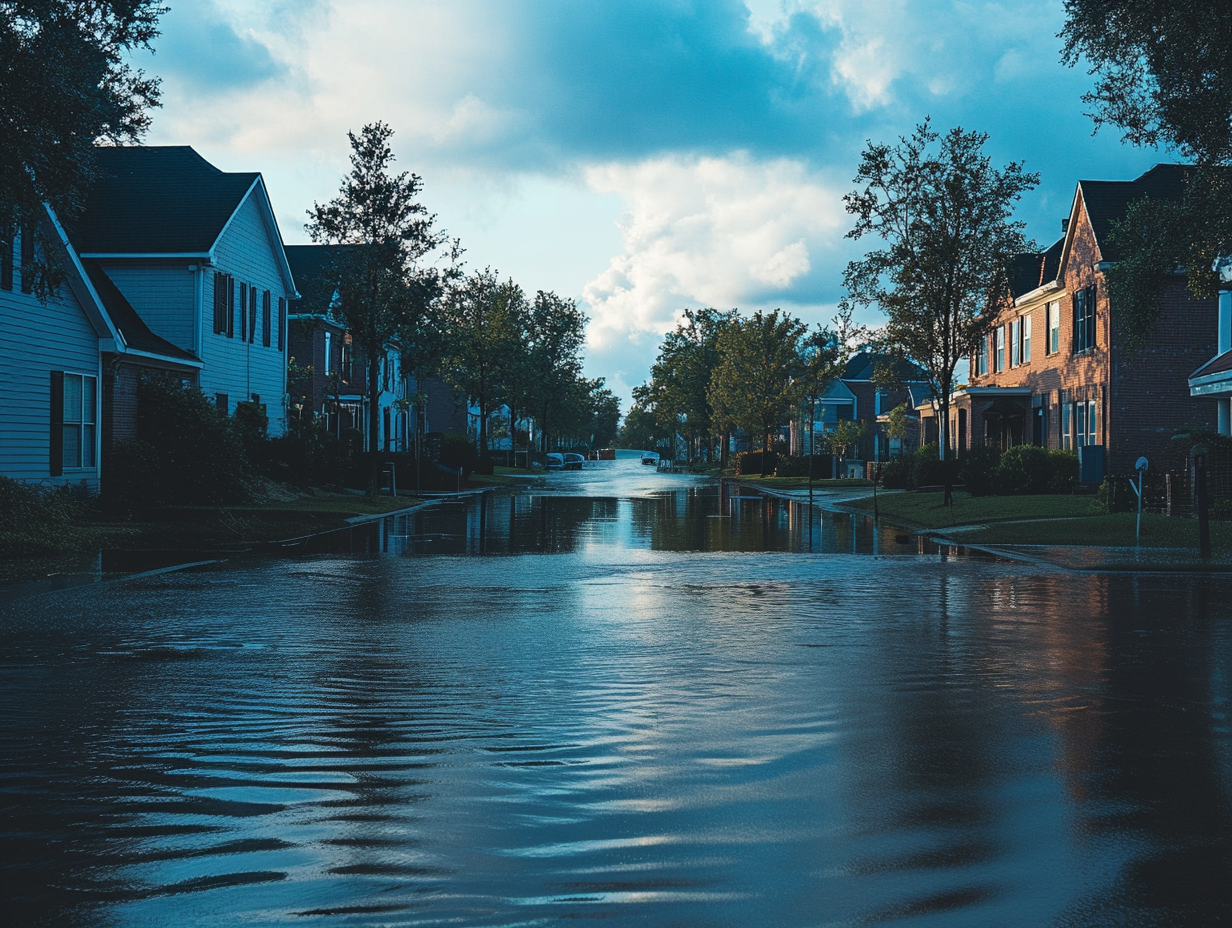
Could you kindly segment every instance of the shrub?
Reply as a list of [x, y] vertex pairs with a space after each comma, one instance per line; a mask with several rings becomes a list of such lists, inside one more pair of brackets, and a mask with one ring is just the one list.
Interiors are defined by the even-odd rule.
[[920, 447], [914, 454], [913, 479], [912, 484], [914, 488], [942, 485], [946, 482], [947, 472], [952, 480], [957, 476], [956, 462], [952, 459], [945, 461], [939, 459], [939, 445], [935, 441]]
[[0, 476], [0, 557], [8, 558], [45, 556], [67, 553], [81, 548], [89, 537], [78, 525], [89, 515], [90, 505], [85, 491], [66, 486], [47, 488], [27, 484]]
[[478, 462], [478, 454], [474, 443], [465, 435], [454, 433], [445, 433], [441, 438], [439, 463], [454, 469], [462, 468], [464, 481], [474, 471]]
[[1048, 451], [1041, 447], [1025, 444], [1012, 447], [1003, 454], [996, 471], [997, 492], [1010, 495], [1042, 493], [1048, 490], [1053, 470], [1052, 462]]
[[[774, 475], [780, 477], [809, 477], [810, 455], [793, 455], [779, 454], [775, 466]], [[812, 459], [812, 475], [814, 479], [827, 479], [833, 476], [832, 458], [828, 455], [813, 455]]]
[[996, 476], [1002, 456], [1000, 450], [991, 446], [975, 446], [965, 451], [959, 461], [959, 471], [963, 484], [972, 496], [987, 496], [997, 492], [997, 481]]
[[1076, 483], [1078, 474], [1078, 460], [1077, 455], [1074, 451], [1055, 450], [1048, 452], [1050, 470], [1046, 490], [1051, 493], [1065, 493], [1072, 492]]
[[170, 377], [153, 375], [142, 378], [138, 388], [138, 444], [130, 443], [114, 456], [112, 471], [105, 484], [108, 508], [132, 508], [144, 504], [212, 505], [246, 500], [250, 468], [241, 438], [228, 417], [197, 388]]
[[[735, 474], [745, 476], [776, 473], [778, 454], [773, 450], [766, 452], [758, 450], [741, 452], [735, 455]], [[763, 453], [765, 454], [764, 471], [763, 467]]]
[[290, 417], [286, 434], [268, 441], [264, 451], [264, 469], [268, 476], [301, 487], [335, 485], [342, 480], [341, 466], [343, 451], [340, 441], [325, 430], [324, 423], [319, 417], [296, 418]]
[[892, 459], [882, 464], [880, 474], [882, 486], [888, 489], [905, 489], [909, 487], [912, 477], [912, 461], [908, 458], [901, 457]]

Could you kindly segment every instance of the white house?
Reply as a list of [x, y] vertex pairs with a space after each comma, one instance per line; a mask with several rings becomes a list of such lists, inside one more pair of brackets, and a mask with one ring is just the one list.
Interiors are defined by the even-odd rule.
[[[69, 237], [84, 263], [106, 279], [152, 335], [176, 348], [195, 365], [197, 385], [230, 414], [238, 402], [255, 402], [265, 407], [273, 435], [283, 432], [286, 419], [286, 307], [297, 294], [273, 211], [260, 173], [224, 173], [187, 146], [98, 148], [98, 178]], [[135, 366], [121, 364], [115, 372], [115, 408], [119, 413], [136, 384]], [[128, 421], [117, 414], [116, 436], [126, 437]]]
[[45, 256], [65, 271], [65, 284], [44, 303], [33, 294], [33, 275], [29, 269], [34, 256], [35, 235], [31, 228], [0, 230], [0, 475], [32, 482], [85, 484], [90, 490], [97, 490], [106, 429], [104, 396], [110, 371], [120, 365], [137, 365], [175, 371], [190, 379], [202, 365], [195, 358], [153, 334], [98, 268], [81, 260], [54, 214], [46, 212], [43, 240], [52, 243], [56, 253]]

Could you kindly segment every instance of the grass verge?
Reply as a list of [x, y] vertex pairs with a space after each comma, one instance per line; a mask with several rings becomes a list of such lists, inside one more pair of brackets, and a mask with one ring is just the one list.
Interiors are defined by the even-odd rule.
[[[922, 493], [895, 493], [878, 496], [877, 509], [882, 517], [913, 527], [931, 529], [1029, 519], [1068, 519], [1092, 516], [1093, 497], [1068, 495], [1004, 496], [973, 497], [964, 491], [953, 491], [953, 507], [943, 505], [944, 494], [939, 491]], [[870, 512], [874, 509], [874, 499], [870, 496], [846, 504]]]
[[[754, 475], [752, 476], [738, 476], [732, 478], [748, 485], [782, 489], [807, 489], [809, 484], [807, 477], [762, 477]], [[872, 489], [873, 484], [868, 480], [856, 478], [842, 478], [838, 479], [820, 479], [812, 481], [814, 488], [818, 490], [860, 488]], [[869, 507], [871, 509], [871, 497]]]

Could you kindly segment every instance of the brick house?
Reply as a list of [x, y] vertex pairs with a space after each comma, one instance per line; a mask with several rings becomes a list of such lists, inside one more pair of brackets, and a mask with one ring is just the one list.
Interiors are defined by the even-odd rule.
[[1171, 199], [1181, 196], [1186, 167], [1161, 163], [1132, 182], [1080, 181], [1061, 238], [1043, 253], [1019, 256], [1011, 269], [1011, 300], [999, 311], [992, 332], [970, 364], [968, 382], [954, 391], [948, 430], [956, 453], [980, 444], [1005, 448], [1024, 443], [1077, 451], [1084, 460], [1083, 479], [1099, 480], [1104, 473], [1132, 473], [1135, 460], [1144, 454], [1158, 472], [1181, 472], [1186, 452], [1170, 439], [1179, 427], [1215, 428], [1218, 404], [1205, 397], [1190, 397], [1189, 375], [1216, 353], [1217, 302], [1190, 298], [1181, 274], [1168, 279], [1161, 294], [1160, 321], [1149, 345], [1131, 355], [1120, 345], [1110, 312], [1105, 271], [1121, 257], [1107, 241], [1113, 222], [1122, 218], [1129, 204], [1142, 198]]

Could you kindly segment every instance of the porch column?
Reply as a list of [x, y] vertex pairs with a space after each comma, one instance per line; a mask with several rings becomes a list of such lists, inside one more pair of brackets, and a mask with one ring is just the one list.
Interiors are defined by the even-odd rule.
[[1232, 435], [1232, 399], [1221, 397], [1217, 399], [1217, 430], [1220, 435]]

